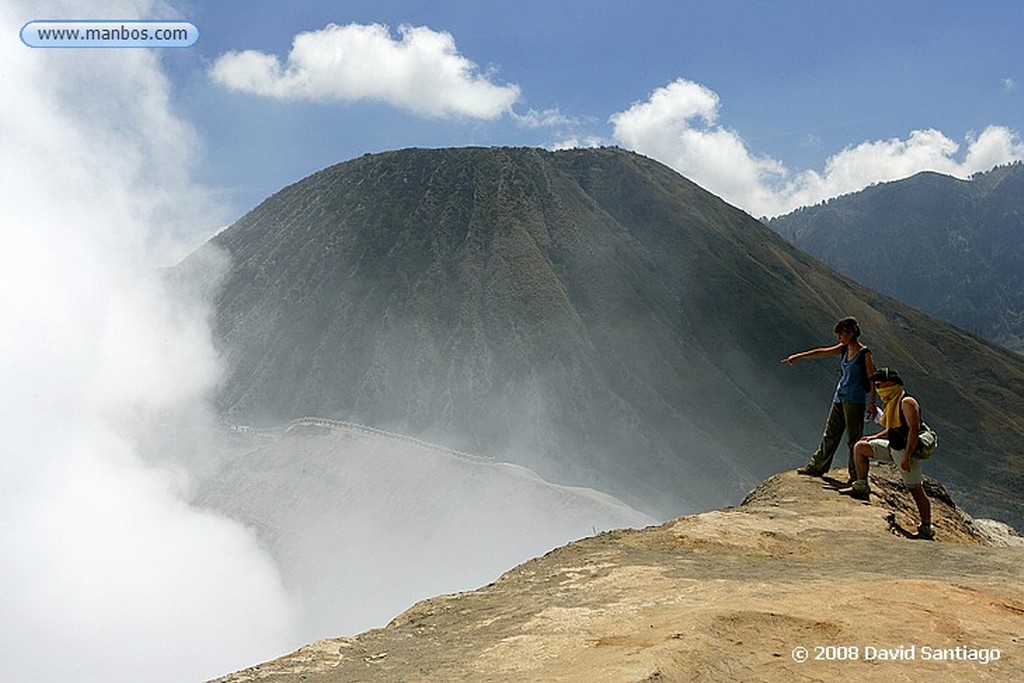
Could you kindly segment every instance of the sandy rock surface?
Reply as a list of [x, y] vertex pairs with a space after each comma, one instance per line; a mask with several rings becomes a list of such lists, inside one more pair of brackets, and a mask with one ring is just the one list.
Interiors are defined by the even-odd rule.
[[868, 504], [842, 495], [835, 489], [846, 471], [819, 480], [784, 472], [765, 481], [739, 506], [687, 517], [639, 531], [615, 531], [578, 541], [521, 565], [480, 590], [422, 601], [393, 620], [387, 627], [350, 637], [319, 641], [279, 659], [218, 679], [218, 683], [394, 681], [811, 681], [820, 680], [915, 681], [954, 680], [995, 681], [1019, 680], [1024, 666], [1024, 552], [1018, 537], [971, 519], [951, 503], [942, 486], [928, 480], [936, 529], [935, 542], [913, 538], [917, 520], [912, 501], [890, 470], [878, 467], [872, 471], [873, 496]]

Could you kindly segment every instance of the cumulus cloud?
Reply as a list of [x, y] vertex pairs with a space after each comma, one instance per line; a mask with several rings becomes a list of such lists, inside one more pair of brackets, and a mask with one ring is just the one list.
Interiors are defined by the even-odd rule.
[[614, 142], [665, 163], [727, 201], [757, 216], [773, 216], [835, 196], [859, 190], [873, 183], [898, 179], [926, 169], [963, 177], [1024, 157], [1024, 144], [1018, 134], [1004, 127], [992, 126], [977, 134], [966, 135], [966, 150], [958, 161], [962, 146], [937, 130], [915, 130], [905, 139], [868, 141], [842, 150], [827, 159], [824, 169], [795, 172], [774, 158], [753, 154], [739, 133], [719, 124], [720, 98], [705, 86], [682, 78], [654, 91], [648, 99], [610, 117]]
[[209, 73], [213, 80], [229, 89], [285, 100], [336, 101], [379, 101], [410, 111], [419, 116], [436, 118], [453, 116], [489, 120], [508, 113], [521, 94], [518, 85], [497, 85], [471, 61], [458, 53], [453, 36], [424, 27], [400, 26], [397, 41], [387, 26], [351, 24], [344, 26], [331, 24], [323, 29], [299, 34], [295, 38], [286, 62], [282, 64], [277, 56], [253, 50], [227, 53], [216, 60]]
[[806, 171], [779, 189], [773, 209], [765, 214], [782, 213], [802, 205], [814, 204], [824, 199], [859, 190], [873, 183], [889, 181], [907, 177], [921, 171], [934, 171], [965, 179], [977, 172], [989, 170], [997, 165], [1024, 158], [1024, 142], [1006, 127], [990, 126], [977, 135], [966, 135], [966, 151], [959, 162], [956, 157], [962, 146], [937, 130], [914, 130], [907, 138], [865, 142], [845, 149], [827, 159], [823, 173]]
[[[169, 85], [153, 53], [135, 50], [31, 50], [17, 42], [17, 32], [0, 34], [0, 100], [10, 105], [0, 108], [0, 239], [0, 411], [5, 417], [0, 442], [0, 621], [7, 627], [0, 643], [0, 680], [64, 681], [203, 680], [290, 648], [292, 609], [277, 568], [244, 526], [186, 503], [188, 478], [154, 460], [148, 450], [162, 423], [203, 419], [202, 401], [219, 376], [202, 302], [172, 299], [151, 266], [166, 259], [166, 249], [189, 231], [224, 219], [208, 193], [190, 179], [198, 144], [191, 128], [171, 113]], [[0, 26], [16, 27], [48, 11], [28, 2], [0, 5]], [[148, 18], [155, 7], [135, 2], [140, 15]]]
[[682, 78], [653, 92], [647, 101], [636, 103], [626, 110], [612, 115], [613, 137], [619, 144], [659, 160], [674, 168], [695, 182], [730, 202], [745, 208], [770, 201], [773, 192], [765, 185], [771, 179], [783, 176], [786, 172], [781, 163], [768, 157], [757, 157], [750, 152], [739, 134], [718, 124], [720, 101], [718, 95], [703, 85]]

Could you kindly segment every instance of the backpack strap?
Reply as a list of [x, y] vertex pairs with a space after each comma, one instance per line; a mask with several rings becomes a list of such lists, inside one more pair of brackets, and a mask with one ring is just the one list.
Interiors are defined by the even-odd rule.
[[862, 387], [866, 393], [870, 393], [871, 383], [867, 370], [866, 363], [866, 353], [871, 350], [865, 345], [859, 351], [856, 359], [859, 366], [860, 366], [862, 379], [861, 381]]

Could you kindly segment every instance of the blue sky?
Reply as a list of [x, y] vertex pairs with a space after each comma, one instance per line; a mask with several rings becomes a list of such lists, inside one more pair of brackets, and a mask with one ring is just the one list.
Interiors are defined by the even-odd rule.
[[[771, 214], [925, 168], [963, 175], [1020, 157], [1024, 114], [1024, 41], [1019, 40], [1024, 8], [1019, 2], [590, 2], [457, 2], [222, 2], [185, 5], [179, 12], [203, 31], [195, 48], [164, 56], [176, 88], [174, 104], [204, 138], [205, 158], [198, 178], [223, 190], [229, 203], [244, 209], [278, 188], [320, 168], [364, 153], [411, 146], [616, 144], [659, 159], [755, 215]], [[395, 102], [323, 95], [280, 99], [233, 89], [211, 77], [211, 68], [229, 52], [255, 51], [274, 57], [286, 69], [295, 36], [321, 32], [329, 25], [385, 25], [394, 44], [403, 44], [402, 25], [449, 35], [456, 53], [471, 64], [475, 75], [496, 86], [517, 86], [518, 98], [500, 115], [487, 118], [455, 112], [427, 117]], [[609, 121], [678, 80], [704, 87], [717, 98], [712, 105], [694, 104], [695, 88], [678, 88], [667, 110], [627, 131]], [[986, 153], [966, 163], [971, 143], [994, 126], [1001, 134]], [[551, 125], [528, 127], [521, 118], [532, 111], [558, 115]], [[829, 160], [852, 148], [861, 152], [827, 178]], [[358, 69], [381, 69], [370, 55], [352, 51], [349, 58]], [[934, 131], [942, 135], [912, 138], [915, 131]], [[717, 169], [706, 158], [723, 154]], [[808, 171], [821, 177], [799, 180]], [[678, 141], [694, 137], [688, 148]]]
[[[192, 180], [215, 193], [225, 215], [235, 218], [280, 188], [323, 167], [370, 152], [414, 146], [520, 145], [549, 147], [619, 145], [653, 157], [756, 216], [771, 215], [925, 169], [965, 176], [1024, 156], [1024, 43], [1017, 34], [1024, 23], [1024, 4], [1010, 0], [971, 2], [687, 1], [605, 2], [524, 0], [517, 2], [423, 1], [270, 2], [185, 0], [168, 4], [141, 2], [32, 7], [33, 18], [152, 18], [189, 20], [202, 34], [193, 48], [157, 51], [158, 68], [169, 81], [169, 110], [198, 134]], [[418, 99], [463, 104], [434, 111], [418, 106]], [[412, 82], [400, 74], [412, 62], [421, 70]], [[462, 72], [445, 81], [438, 74], [454, 67]], [[292, 54], [297, 38], [308, 46]]]

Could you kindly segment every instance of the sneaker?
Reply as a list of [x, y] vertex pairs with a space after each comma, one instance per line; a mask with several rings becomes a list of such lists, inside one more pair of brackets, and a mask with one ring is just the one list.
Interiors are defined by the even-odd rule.
[[819, 477], [823, 475], [824, 473], [813, 466], [813, 465], [809, 464], [796, 469], [797, 474], [802, 475]]
[[922, 539], [929, 540], [934, 540], [934, 529], [931, 524], [919, 524], [917, 531], [917, 536]]

